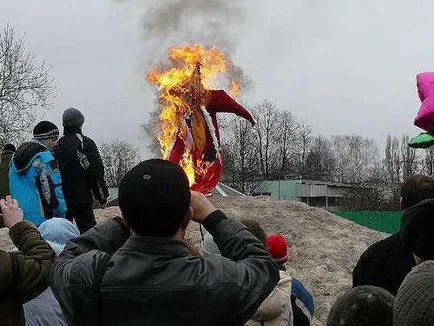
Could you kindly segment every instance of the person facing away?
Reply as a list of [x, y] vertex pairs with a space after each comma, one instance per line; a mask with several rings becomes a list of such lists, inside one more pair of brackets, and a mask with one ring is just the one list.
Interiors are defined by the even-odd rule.
[[62, 182], [56, 160], [54, 158], [51, 151], [56, 144], [59, 134], [58, 128], [52, 123], [48, 121], [41, 121], [34, 127], [32, 140], [19, 146], [12, 158], [9, 173], [9, 180], [11, 195], [18, 200], [24, 212], [24, 218], [38, 226], [47, 219], [54, 217], [65, 217], [66, 207], [62, 189]]
[[[352, 288], [339, 297], [332, 306], [327, 321], [327, 326], [393, 326], [393, 308], [395, 300], [394, 295], [383, 289], [378, 287], [365, 285]], [[403, 326], [400, 323], [396, 326]]]
[[[82, 325], [243, 325], [273, 289], [279, 278], [278, 270], [263, 244], [239, 223], [226, 217], [224, 213], [216, 209], [204, 195], [190, 190], [187, 176], [177, 164], [164, 160], [152, 159], [140, 163], [125, 175], [120, 183], [118, 201], [122, 216], [99, 224], [67, 244], [53, 270], [50, 280], [51, 287], [60, 304], [69, 324]], [[213, 235], [224, 256], [217, 258], [190, 257], [183, 241], [190, 220], [200, 223]]]
[[[364, 285], [371, 285], [381, 287], [387, 290], [395, 296], [399, 287], [405, 277], [415, 265], [412, 251], [401, 242], [401, 229], [400, 231], [370, 246], [361, 256], [356, 266], [353, 271], [353, 286]], [[414, 205], [427, 198], [434, 198], [434, 178], [422, 175], [414, 175], [405, 181], [401, 188], [400, 205], [401, 209], [404, 210]]]
[[430, 260], [421, 263], [412, 269], [412, 271], [407, 275], [398, 291], [393, 309], [393, 321], [395, 326], [434, 326], [434, 261]]
[[1, 151], [0, 172], [0, 198], [5, 198], [9, 193], [10, 195], [9, 184], [9, 168], [11, 159], [13, 154], [15, 153], [16, 149], [14, 145], [9, 143], [4, 146], [2, 152]]
[[94, 141], [82, 133], [82, 126], [85, 120], [83, 114], [78, 110], [74, 108], [70, 108], [65, 110], [62, 117], [64, 130], [64, 135], [60, 138], [54, 151], [54, 155], [58, 161], [63, 183], [62, 184], [67, 206], [67, 216], [69, 220], [74, 219], [81, 233], [86, 231], [96, 224], [92, 206], [94, 197], [101, 205], [105, 205], [108, 197], [108, 191], [104, 179], [104, 167], [97, 147]]
[[[293, 314], [293, 320], [294, 326], [306, 326], [310, 325], [314, 315], [315, 306], [312, 295], [304, 286], [301, 281], [292, 276], [291, 291], [291, 299]], [[288, 244], [285, 238], [280, 234], [269, 234], [266, 240], [267, 248], [270, 254], [281, 271], [286, 271], [285, 263], [288, 261]]]
[[48, 285], [47, 279], [53, 263], [55, 255], [49, 244], [43, 240], [37, 228], [30, 221], [23, 221], [23, 211], [19, 208], [16, 200], [7, 195], [5, 199], [0, 199], [0, 207], [2, 212], [5, 226], [9, 228], [9, 236], [18, 250], [14, 252], [7, 252], [0, 250], [0, 325], [9, 326], [17, 326], [24, 325], [24, 317], [22, 304], [34, 298], [44, 291]]
[[[67, 324], [59, 304], [56, 299], [50, 287], [48, 287], [44, 292], [37, 297], [23, 305], [24, 310], [25, 322], [27, 326], [42, 326], [46, 325], [55, 326], [66, 326]], [[42, 223], [38, 228], [39, 231], [43, 239], [49, 244], [56, 254], [56, 256], [59, 256], [67, 242], [72, 239], [80, 235], [79, 231], [76, 226], [66, 219], [62, 218], [52, 218]]]
[[[290, 326], [297, 325], [293, 323], [293, 307], [291, 303], [292, 277], [281, 269], [279, 273], [280, 279], [276, 286], [266, 299], [261, 304], [252, 317], [246, 322], [245, 326], [266, 325], [270, 326], [275, 325], [286, 325]], [[220, 251], [211, 234], [210, 233], [206, 233], [202, 242], [202, 248], [205, 256], [210, 257], [218, 257], [221, 255]], [[256, 221], [250, 220], [242, 220], [241, 223], [245, 225], [247, 228], [262, 244], [266, 245], [267, 239], [266, 233]]]
[[434, 198], [426, 199], [404, 211], [401, 221], [401, 240], [403, 244], [407, 246], [412, 253], [415, 260], [416, 264], [429, 260], [434, 260]]

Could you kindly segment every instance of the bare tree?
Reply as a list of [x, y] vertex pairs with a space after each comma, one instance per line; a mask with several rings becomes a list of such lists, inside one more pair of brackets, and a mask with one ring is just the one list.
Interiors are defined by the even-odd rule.
[[53, 79], [50, 73], [50, 67], [43, 62], [37, 64], [35, 54], [29, 51], [24, 35], [17, 36], [15, 30], [12, 26], [7, 25], [0, 34], [0, 145], [11, 141], [17, 143], [25, 139], [36, 119], [42, 115], [41, 109], [47, 109], [54, 94]]
[[223, 146], [224, 170], [224, 181], [228, 183], [233, 187], [246, 194], [250, 194], [255, 191], [262, 179], [260, 173], [258, 155], [258, 148], [254, 131], [249, 121], [235, 117], [224, 122], [224, 130], [225, 134]]
[[277, 106], [267, 100], [265, 100], [254, 107], [253, 112], [257, 122], [254, 128], [257, 136], [259, 159], [262, 174], [265, 179], [269, 179], [273, 168], [277, 160], [277, 151], [276, 144], [281, 135], [279, 132], [279, 117], [280, 115]]
[[416, 149], [409, 147], [408, 145], [410, 137], [408, 135], [404, 134], [401, 139], [401, 154], [402, 168], [403, 178], [402, 180], [404, 181], [414, 174], [418, 171], [418, 159], [416, 155]]
[[387, 174], [387, 182], [391, 184], [399, 185], [410, 176], [418, 172], [420, 166], [418, 157], [416, 154], [416, 150], [408, 146], [409, 139], [409, 135], [402, 135], [400, 140], [396, 137], [392, 137], [389, 135], [386, 140], [385, 157], [383, 161]]
[[297, 169], [292, 165], [295, 163], [298, 150], [296, 142], [297, 138], [297, 133], [299, 126], [295, 119], [291, 113], [287, 111], [282, 111], [284, 112], [279, 112], [278, 123], [278, 135], [281, 136], [277, 138], [277, 156], [280, 162], [278, 163], [277, 168], [278, 178], [280, 179], [286, 175], [290, 174]]
[[389, 134], [387, 137], [385, 151], [385, 157], [383, 161], [384, 166], [385, 166], [387, 182], [390, 184], [397, 185], [401, 183], [402, 179], [401, 174], [402, 176], [402, 166], [400, 157], [399, 146], [399, 140], [395, 137], [392, 138]]
[[305, 177], [310, 179], [317, 180], [324, 180], [329, 181], [333, 180], [333, 176], [336, 163], [333, 151], [332, 150], [331, 142], [326, 138], [322, 136], [317, 136], [314, 140], [311, 148], [308, 153], [306, 158]]
[[336, 135], [331, 138], [332, 146], [336, 164], [334, 179], [340, 182], [357, 184], [366, 183], [370, 179], [377, 167], [379, 162], [378, 154], [378, 150], [373, 140], [365, 138], [359, 135]]
[[302, 124], [301, 124], [298, 130], [299, 155], [297, 156], [299, 157], [298, 164], [298, 173], [301, 178], [304, 178], [304, 176], [306, 168], [306, 162], [308, 151], [310, 147], [312, 139], [312, 131], [311, 126], [305, 123], [304, 123]]
[[[415, 149], [408, 147], [409, 135], [403, 135], [400, 140], [399, 138], [388, 135], [386, 140], [385, 155], [383, 162], [385, 177], [384, 181], [388, 189], [389, 189], [391, 202], [398, 202], [400, 193], [401, 184], [408, 178], [419, 171], [420, 167], [420, 162]], [[426, 169], [430, 170], [429, 164], [430, 162], [430, 154], [428, 151], [424, 164]]]
[[432, 147], [426, 150], [425, 151], [425, 155], [423, 163], [424, 171], [427, 174], [431, 176], [433, 175], [434, 171], [434, 150]]
[[121, 180], [124, 175], [138, 162], [139, 158], [138, 149], [132, 145], [126, 142], [121, 140], [115, 139], [108, 143], [103, 143], [100, 149], [102, 161], [104, 165], [105, 171], [105, 175], [106, 181], [108, 186], [113, 187], [118, 187]]

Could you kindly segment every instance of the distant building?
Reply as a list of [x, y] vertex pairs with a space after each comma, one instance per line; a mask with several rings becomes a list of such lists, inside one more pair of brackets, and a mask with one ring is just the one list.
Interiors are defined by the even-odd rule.
[[342, 183], [322, 181], [318, 181], [299, 179], [301, 180], [284, 180], [266, 181], [260, 186], [261, 190], [255, 193], [255, 195], [266, 195], [270, 196], [274, 199], [281, 200], [290, 200], [302, 202], [312, 206], [324, 208], [333, 211], [340, 210], [344, 204], [346, 199], [346, 196], [350, 190], [364, 188], [360, 186]]
[[[212, 196], [224, 196], [222, 197], [231, 196], [245, 196], [244, 194], [222, 183], [218, 183], [218, 184], [212, 193]], [[109, 187], [108, 190], [109, 192], [109, 196], [108, 201], [110, 201], [117, 200], [118, 196], [118, 188], [116, 187]]]

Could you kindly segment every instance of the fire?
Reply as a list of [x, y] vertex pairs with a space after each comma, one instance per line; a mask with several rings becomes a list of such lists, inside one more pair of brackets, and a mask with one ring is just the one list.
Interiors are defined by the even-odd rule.
[[195, 180], [195, 172], [192, 158], [190, 153], [186, 152], [185, 152], [181, 161], [180, 164], [185, 172], [188, 178], [189, 182], [190, 185], [194, 184]]
[[236, 81], [232, 81], [231, 84], [229, 94], [233, 97], [237, 97], [239, 94], [240, 90], [240, 86]]
[[[148, 72], [148, 81], [157, 88], [159, 100], [161, 105], [160, 122], [161, 127], [158, 137], [161, 148], [162, 158], [169, 159], [177, 135], [182, 134], [182, 139], [188, 139], [185, 117], [192, 117], [192, 119], [199, 119], [198, 115], [194, 113], [193, 107], [198, 105], [204, 96], [206, 89], [215, 89], [217, 85], [223, 81], [228, 68], [228, 61], [224, 53], [215, 46], [207, 49], [203, 45], [191, 44], [169, 48], [169, 65], [154, 67]], [[186, 146], [186, 150], [183, 154], [179, 163], [187, 174], [191, 185], [195, 183], [197, 179], [203, 172], [203, 162], [194, 161], [190, 147]], [[230, 87], [230, 94], [234, 96], [238, 95], [240, 88], [236, 81], [230, 81], [226, 84]]]

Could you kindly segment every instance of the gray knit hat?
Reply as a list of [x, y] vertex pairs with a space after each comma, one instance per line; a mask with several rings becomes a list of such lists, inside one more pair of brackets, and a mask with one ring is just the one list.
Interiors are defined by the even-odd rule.
[[62, 118], [62, 123], [64, 127], [75, 127], [80, 128], [83, 124], [85, 119], [83, 114], [77, 109], [73, 108], [69, 108], [64, 111]]
[[401, 326], [430, 326], [434, 325], [434, 261], [427, 261], [417, 266], [407, 275], [398, 291], [394, 307], [394, 325]]

